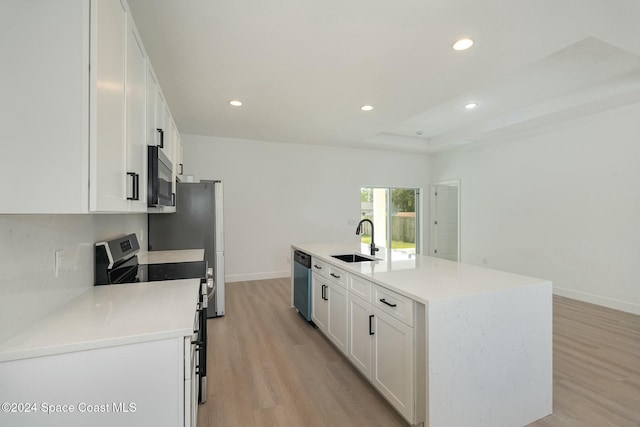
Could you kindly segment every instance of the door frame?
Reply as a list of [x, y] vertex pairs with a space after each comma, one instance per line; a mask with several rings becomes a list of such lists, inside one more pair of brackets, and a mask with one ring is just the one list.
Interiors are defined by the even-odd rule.
[[435, 245], [436, 232], [435, 228], [436, 208], [435, 191], [437, 185], [448, 185], [455, 184], [458, 189], [457, 211], [457, 262], [461, 262], [461, 180], [458, 179], [451, 180], [439, 181], [431, 184], [429, 198], [430, 196], [430, 221], [429, 219], [430, 235], [429, 256], [438, 256], [434, 253]]

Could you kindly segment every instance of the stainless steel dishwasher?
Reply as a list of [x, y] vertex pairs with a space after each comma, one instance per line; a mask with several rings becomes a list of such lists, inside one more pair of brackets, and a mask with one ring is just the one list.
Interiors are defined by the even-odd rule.
[[297, 250], [294, 253], [294, 306], [307, 321], [312, 323], [311, 318], [312, 305], [311, 302], [311, 256], [301, 251]]

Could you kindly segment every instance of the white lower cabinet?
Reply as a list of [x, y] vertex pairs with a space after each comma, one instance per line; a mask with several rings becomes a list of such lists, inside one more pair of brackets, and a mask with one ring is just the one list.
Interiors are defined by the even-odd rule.
[[176, 427], [186, 427], [195, 426], [197, 397], [194, 387], [195, 364], [189, 362], [192, 358], [191, 336], [189, 336], [45, 356], [4, 362], [0, 362], [0, 401], [22, 403], [21, 409], [0, 414], [0, 424], [25, 427], [48, 426], [54, 427], [109, 426], [137, 427], [141, 426]]
[[376, 308], [372, 308], [372, 348], [371, 381], [380, 393], [384, 395], [400, 414], [410, 421], [414, 421], [414, 390], [415, 386], [414, 363], [414, 329]]
[[373, 342], [373, 316], [371, 313], [371, 306], [369, 302], [349, 292], [348, 297], [348, 310], [350, 331], [349, 336], [348, 357], [352, 364], [364, 374], [369, 380], [371, 375], [372, 354]]
[[330, 282], [328, 286], [328, 321], [327, 334], [331, 341], [345, 354], [347, 353], [347, 336], [348, 332], [347, 317], [347, 290]]
[[376, 308], [368, 302], [350, 292], [348, 296], [349, 305], [349, 336], [348, 357], [354, 366], [363, 373], [383, 396], [393, 405], [396, 410], [408, 420], [413, 422], [415, 418], [414, 411], [414, 391], [415, 387], [414, 362], [414, 329]]
[[317, 327], [346, 355], [348, 326], [347, 323], [347, 290], [313, 272], [312, 285], [312, 318]]
[[328, 301], [326, 298], [326, 290], [328, 287], [325, 279], [314, 272], [312, 278], [312, 319], [318, 328], [322, 331], [326, 333], [328, 322]]
[[184, 339], [184, 366], [185, 370], [184, 381], [184, 427], [195, 427], [197, 420], [198, 398], [198, 391], [197, 387], [198, 383], [197, 374], [197, 351], [194, 343], [197, 338], [195, 335]]
[[424, 400], [426, 383], [424, 367], [425, 340], [419, 336], [424, 333], [424, 306], [402, 295], [327, 264], [315, 261], [312, 279], [312, 318], [317, 326], [403, 417], [412, 424], [419, 424], [425, 421], [425, 404]]

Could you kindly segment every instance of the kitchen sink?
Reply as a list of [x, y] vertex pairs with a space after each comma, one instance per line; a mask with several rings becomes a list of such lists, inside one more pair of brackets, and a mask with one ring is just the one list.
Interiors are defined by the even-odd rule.
[[332, 257], [349, 263], [359, 262], [376, 261], [376, 259], [374, 258], [363, 256], [359, 254], [343, 254], [339, 255], [332, 255]]

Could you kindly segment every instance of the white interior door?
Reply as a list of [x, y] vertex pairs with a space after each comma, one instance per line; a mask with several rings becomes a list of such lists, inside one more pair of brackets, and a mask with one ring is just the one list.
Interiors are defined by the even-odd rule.
[[433, 230], [432, 255], [434, 256], [453, 261], [459, 261], [459, 204], [460, 202], [459, 181], [450, 181], [433, 185]]

